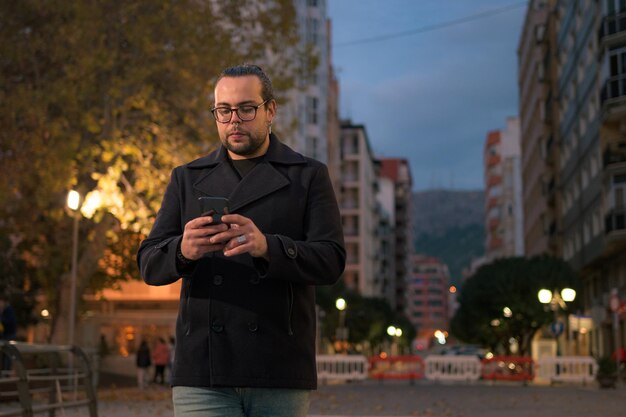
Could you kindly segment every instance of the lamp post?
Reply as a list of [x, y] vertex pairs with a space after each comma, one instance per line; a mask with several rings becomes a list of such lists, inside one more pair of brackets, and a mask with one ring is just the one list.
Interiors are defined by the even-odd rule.
[[402, 336], [403, 333], [401, 328], [392, 325], [387, 328], [387, 334], [392, 337], [391, 355], [393, 356], [398, 354], [398, 348], [397, 339]]
[[345, 344], [348, 338], [347, 331], [345, 327], [345, 315], [347, 306], [347, 302], [342, 298], [337, 298], [335, 304], [335, 306], [339, 312], [339, 325], [336, 333], [336, 337], [339, 342], [340, 346], [340, 351], [344, 353], [346, 349]]
[[67, 201], [67, 205], [73, 212], [74, 221], [73, 230], [72, 258], [71, 271], [71, 283], [70, 306], [69, 318], [68, 339], [68, 345], [72, 346], [74, 343], [75, 335], [76, 299], [77, 275], [78, 238], [79, 221], [80, 213], [77, 212], [80, 207], [81, 199], [80, 193], [72, 189], [68, 194]]
[[554, 322], [552, 326], [552, 331], [554, 335], [557, 347], [557, 356], [560, 356], [559, 341], [559, 336], [562, 332], [564, 327], [558, 320], [558, 313], [559, 309], [567, 310], [567, 306], [566, 303], [574, 300], [576, 296], [576, 291], [570, 288], [563, 288], [559, 293], [556, 289], [552, 291], [545, 289], [541, 289], [538, 293], [538, 298], [541, 303], [549, 307], [554, 312]]

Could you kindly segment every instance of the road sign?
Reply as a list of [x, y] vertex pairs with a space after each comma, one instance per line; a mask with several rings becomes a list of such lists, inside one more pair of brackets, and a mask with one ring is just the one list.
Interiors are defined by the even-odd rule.
[[563, 332], [564, 330], [564, 326], [563, 322], [557, 321], [556, 321], [552, 323], [550, 327], [552, 334], [556, 337], [560, 336]]

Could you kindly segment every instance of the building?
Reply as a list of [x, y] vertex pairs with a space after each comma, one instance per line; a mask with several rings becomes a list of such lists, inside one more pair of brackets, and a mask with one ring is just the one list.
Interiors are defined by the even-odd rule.
[[394, 243], [395, 259], [394, 299], [392, 306], [397, 313], [404, 314], [406, 308], [405, 295], [407, 282], [410, 276], [410, 266], [411, 256], [414, 251], [412, 231], [413, 231], [411, 206], [412, 186], [412, 177], [408, 160], [401, 158], [381, 158], [380, 177], [391, 180], [394, 187], [394, 205], [393, 209], [395, 241]]
[[308, 77], [298, 78], [296, 87], [290, 91], [288, 102], [281, 106], [280, 116], [277, 120], [277, 129], [285, 133], [280, 136], [290, 147], [303, 154], [326, 163], [328, 158], [329, 108], [328, 100], [329, 96], [329, 80], [335, 78], [328, 72], [331, 68], [330, 59], [330, 25], [327, 15], [327, 0], [293, 0], [297, 17], [299, 36], [302, 50], [310, 49], [315, 56], [317, 64]]
[[406, 315], [417, 330], [417, 339], [422, 341], [426, 348], [436, 330], [447, 331], [449, 327], [449, 310], [448, 312], [450, 274], [447, 266], [438, 259], [415, 253], [411, 258], [410, 278], [407, 283], [406, 294]]
[[523, 216], [521, 174], [521, 161], [519, 119], [511, 117], [507, 119], [507, 129], [493, 131], [488, 133], [484, 151], [485, 179], [485, 213], [486, 241], [485, 256], [490, 260], [502, 257], [519, 256], [524, 255], [523, 238]]
[[584, 334], [573, 334], [581, 345], [589, 346], [588, 354], [605, 355], [626, 344], [626, 327], [624, 317], [617, 317], [617, 323], [609, 308], [609, 301], [613, 291], [622, 300], [626, 299], [626, 226], [625, 215], [626, 199], [626, 3], [618, 0], [585, 1], [535, 0], [530, 3], [518, 51], [520, 59], [520, 99], [525, 211], [525, 240], [529, 254], [548, 252], [564, 258], [582, 278], [582, 313], [591, 318], [591, 330]]
[[624, 215], [626, 180], [626, 54], [626, 4], [622, 1], [604, 0], [596, 2], [571, 2], [559, 1], [554, 11], [557, 16], [557, 48], [559, 57], [558, 90], [561, 98], [560, 125], [561, 151], [560, 182], [563, 192], [563, 256], [582, 276], [585, 313], [593, 319], [593, 328], [588, 334], [591, 351], [597, 354], [607, 354], [626, 343], [626, 328], [623, 317], [615, 324], [608, 308], [610, 295], [613, 288], [622, 299], [626, 299], [626, 259], [623, 254], [626, 247]]
[[528, 256], [544, 254], [559, 256], [561, 251], [560, 226], [560, 200], [558, 182], [558, 118], [554, 116], [557, 110], [556, 85], [552, 80], [556, 80], [556, 55], [554, 51], [556, 35], [554, 13], [550, 12], [557, 0], [532, 0], [529, 5], [523, 27], [518, 49], [519, 75], [518, 81], [519, 91], [522, 187], [524, 252]]
[[344, 281], [347, 288], [367, 297], [382, 296], [382, 283], [378, 275], [379, 270], [378, 259], [380, 247], [376, 234], [379, 226], [379, 214], [376, 196], [378, 187], [377, 180], [377, 164], [374, 158], [366, 130], [364, 125], [354, 124], [348, 120], [341, 123], [340, 157], [341, 163], [340, 209], [343, 226], [346, 252], [346, 265], [344, 275]]
[[378, 229], [377, 238], [379, 242], [379, 251], [377, 255], [378, 265], [378, 277], [381, 281], [380, 286], [381, 293], [380, 296], [386, 299], [391, 307], [395, 309], [397, 304], [396, 285], [396, 251], [395, 247], [396, 241], [395, 197], [396, 188], [394, 183], [390, 178], [379, 176], [378, 181], [377, 203], [379, 224]]

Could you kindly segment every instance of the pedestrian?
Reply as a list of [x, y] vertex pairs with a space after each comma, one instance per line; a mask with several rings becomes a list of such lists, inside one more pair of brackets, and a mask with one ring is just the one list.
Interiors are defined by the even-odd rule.
[[150, 350], [148, 344], [145, 340], [142, 340], [136, 354], [137, 379], [138, 387], [143, 390], [146, 385], [147, 371], [151, 364], [151, 355]]
[[[9, 298], [5, 295], [0, 293], [0, 341], [8, 341], [15, 340], [17, 335], [17, 322], [15, 312], [9, 302]], [[12, 366], [11, 358], [7, 355], [0, 353], [0, 371], [5, 370], [10, 370]]]
[[165, 383], [165, 368], [169, 361], [170, 354], [169, 347], [166, 342], [162, 337], [159, 337], [152, 353], [152, 357], [155, 367], [153, 382], [163, 384]]
[[[343, 272], [345, 261], [342, 227], [338, 208], [326, 165], [295, 152], [270, 132], [277, 108], [270, 79], [257, 65], [242, 65], [225, 69], [218, 77], [214, 92], [215, 106], [213, 111], [222, 146], [206, 156], [174, 169], [152, 231], [139, 247], [138, 262], [142, 277], [149, 285], [167, 285], [183, 279], [176, 331], [176, 350], [172, 377], [174, 410], [177, 417], [244, 416], [302, 417], [307, 415], [310, 389], [316, 389], [315, 334], [315, 285], [334, 284]], [[202, 215], [198, 197], [228, 197], [227, 214]]]
[[168, 382], [171, 386], [172, 382], [172, 371], [175, 353], [175, 338], [171, 336], [170, 335], [168, 345], [169, 351], [169, 355], [168, 362], [167, 366]]

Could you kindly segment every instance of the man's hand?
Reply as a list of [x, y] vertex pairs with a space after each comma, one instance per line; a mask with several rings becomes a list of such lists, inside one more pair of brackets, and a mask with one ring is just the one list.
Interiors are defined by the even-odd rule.
[[212, 224], [213, 220], [212, 216], [202, 216], [194, 219], [188, 222], [185, 226], [181, 243], [181, 252], [184, 257], [190, 260], [197, 260], [207, 253], [224, 249], [225, 244], [211, 242], [211, 237], [217, 234], [228, 230], [228, 225], [224, 224]]
[[252, 220], [243, 216], [236, 214], [222, 215], [222, 222], [231, 225], [226, 231], [216, 234], [210, 238], [210, 243], [224, 245], [224, 256], [233, 256], [248, 253], [252, 256], [269, 260], [267, 241], [264, 234], [259, 230]]

